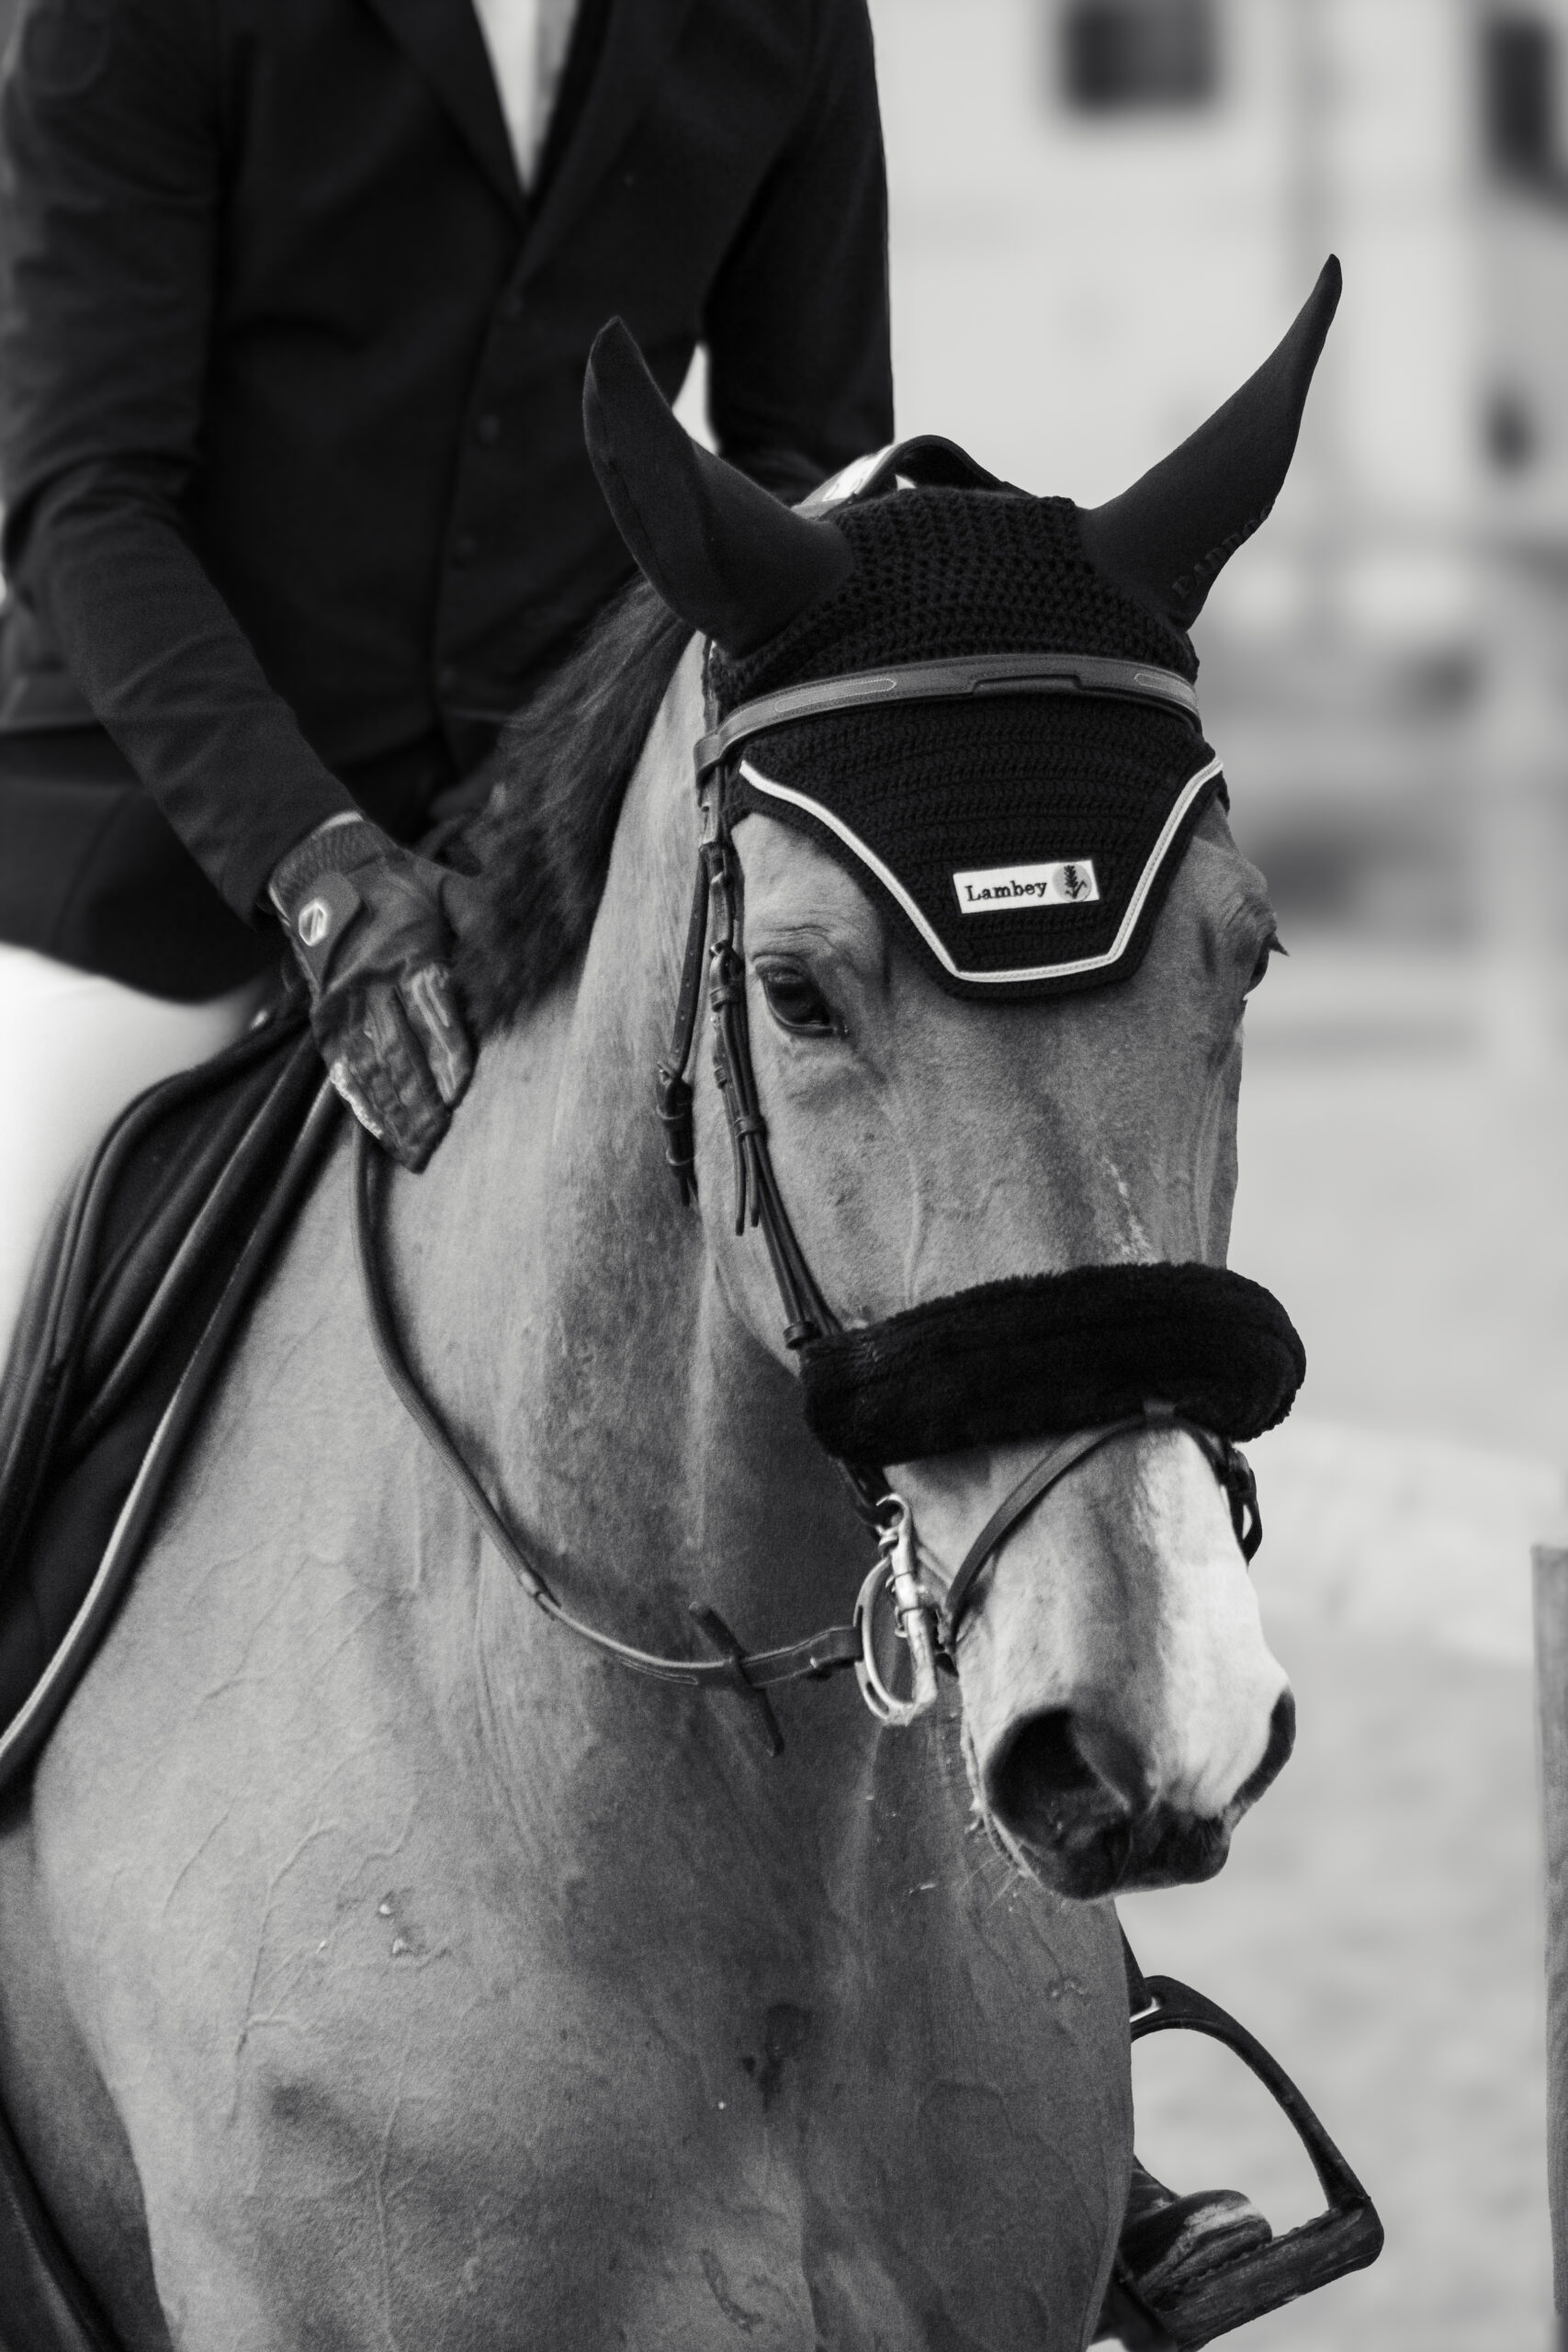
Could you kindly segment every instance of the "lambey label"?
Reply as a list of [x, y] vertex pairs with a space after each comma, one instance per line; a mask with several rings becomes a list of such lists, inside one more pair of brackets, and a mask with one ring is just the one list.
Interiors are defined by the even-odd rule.
[[1021, 903], [1066, 904], [1098, 900], [1100, 893], [1092, 860], [1080, 859], [1017, 865], [953, 873], [953, 881], [962, 912], [972, 915], [1000, 911]]

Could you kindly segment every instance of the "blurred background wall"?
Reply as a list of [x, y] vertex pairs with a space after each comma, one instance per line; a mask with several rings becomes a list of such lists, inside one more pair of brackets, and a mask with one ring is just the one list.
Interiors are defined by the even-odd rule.
[[[1551, 2339], [1544, 2211], [1538, 1870], [1529, 1677], [1529, 1542], [1558, 1529], [1568, 1442], [1568, 1124], [1563, 1109], [1568, 872], [1568, 0], [873, 0], [889, 152], [899, 430], [946, 432], [1010, 480], [1091, 503], [1121, 490], [1221, 403], [1273, 346], [1332, 249], [1347, 279], [1292, 479], [1270, 522], [1224, 574], [1196, 630], [1206, 729], [1226, 760], [1237, 838], [1268, 873], [1289, 950], [1250, 1009], [1234, 1263], [1273, 1286], [1302, 1327], [1312, 1369], [1292, 1422], [1256, 1448], [1268, 1532], [1258, 1577], [1269, 1632], [1299, 1692], [1299, 1750], [1213, 1885], [1122, 1906], [1146, 1966], [1192, 1977], [1261, 2031], [1314, 2098], [1383, 2207], [1389, 2250], [1377, 2269], [1245, 2332], [1237, 2346], [1539, 2352]], [[1283, 2223], [1309, 2210], [1311, 2180], [1222, 2062], [1165, 2042], [1137, 2063], [1141, 2148], [1183, 2184], [1241, 2182]]]
[[[1552, 669], [1568, 522], [1568, 130], [1559, 120], [1568, 6], [1484, 11], [1463, 0], [880, 0], [876, 14], [895, 197], [894, 267], [901, 429], [949, 429], [1011, 479], [1091, 503], [1116, 491], [1199, 422], [1262, 357], [1333, 248], [1346, 262], [1348, 295], [1320, 373], [1294, 472], [1267, 532], [1217, 585], [1201, 632], [1212, 729], [1245, 780], [1255, 841], [1272, 851], [1271, 879], [1296, 917], [1450, 943], [1490, 930], [1517, 946], [1526, 924], [1461, 777], [1477, 754], [1467, 730], [1499, 677]], [[1523, 756], [1512, 711], [1505, 751], [1516, 766]]]

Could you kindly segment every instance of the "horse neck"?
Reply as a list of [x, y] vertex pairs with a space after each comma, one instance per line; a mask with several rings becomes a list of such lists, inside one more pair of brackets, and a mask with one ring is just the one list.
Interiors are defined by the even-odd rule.
[[[649, 1649], [702, 1654], [687, 1610], [694, 1598], [716, 1606], [749, 1648], [791, 1640], [847, 1614], [865, 1547], [831, 1471], [805, 1433], [791, 1377], [728, 1311], [694, 1210], [681, 1205], [653, 1113], [653, 1074], [667, 1051], [696, 862], [697, 821], [689, 752], [702, 718], [694, 659], [679, 671], [626, 797], [601, 907], [581, 965], [515, 1028], [485, 1043], [472, 1091], [426, 1176], [399, 1188], [391, 1238], [412, 1350], [465, 1447], [501, 1496], [550, 1584], [575, 1616]], [[539, 1671], [540, 1622], [511, 1596], [486, 1646], [486, 1675], [524, 1688]], [[665, 1712], [688, 1705], [650, 1686]], [[606, 1703], [626, 1703], [617, 1681]]]

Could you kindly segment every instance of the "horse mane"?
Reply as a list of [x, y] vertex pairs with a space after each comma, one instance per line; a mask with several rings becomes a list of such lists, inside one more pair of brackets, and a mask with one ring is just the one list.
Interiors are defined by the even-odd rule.
[[501, 779], [485, 808], [467, 831], [453, 861], [473, 879], [455, 963], [459, 989], [477, 1032], [482, 1037], [530, 1008], [589, 934], [601, 899], [622, 800], [692, 632], [640, 578], [613, 598], [504, 731], [500, 749]]

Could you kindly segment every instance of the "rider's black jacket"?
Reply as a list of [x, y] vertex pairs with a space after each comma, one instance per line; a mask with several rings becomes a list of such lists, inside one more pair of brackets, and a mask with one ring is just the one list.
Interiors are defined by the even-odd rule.
[[709, 349], [711, 420], [726, 455], [790, 493], [891, 435], [884, 168], [865, 0], [583, 0], [536, 189], [520, 187], [477, 19], [468, 0], [28, 0], [0, 104], [0, 478], [11, 603], [0, 651], [0, 935], [171, 994], [206, 994], [254, 960], [255, 934], [243, 930], [277, 856], [349, 796], [405, 839], [629, 567], [583, 453], [580, 392], [592, 336], [618, 311], [672, 396], [700, 339]]

